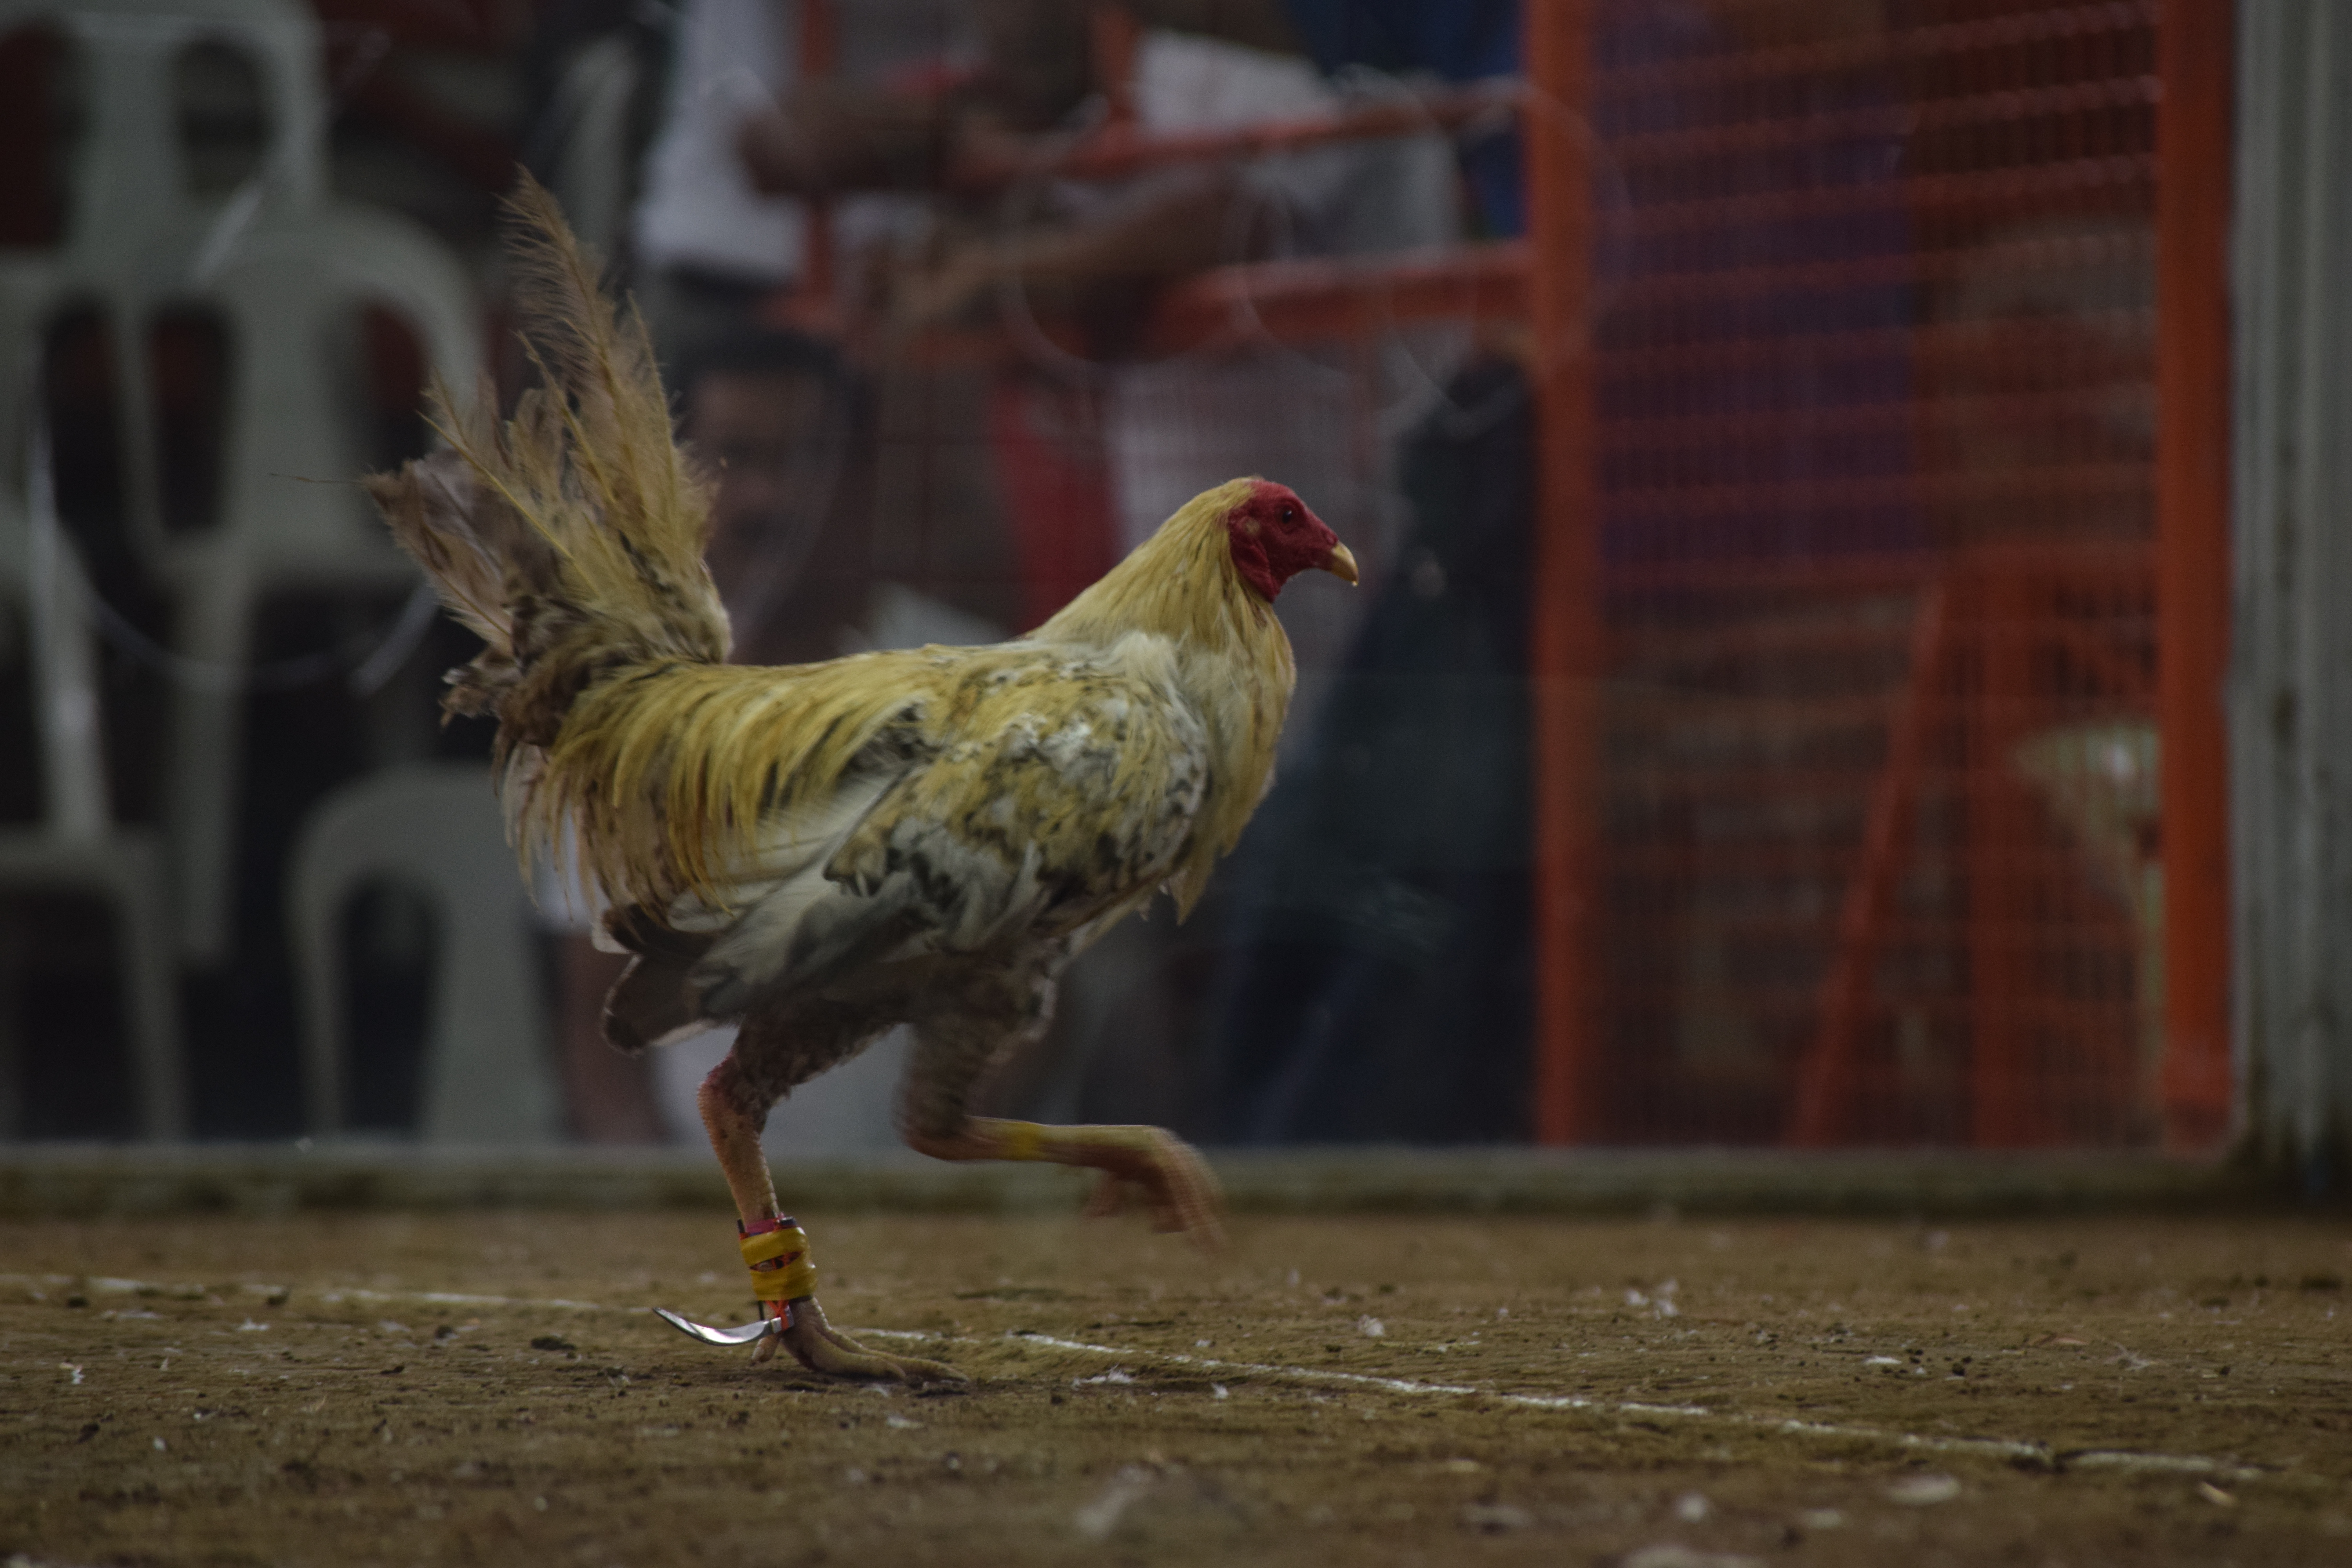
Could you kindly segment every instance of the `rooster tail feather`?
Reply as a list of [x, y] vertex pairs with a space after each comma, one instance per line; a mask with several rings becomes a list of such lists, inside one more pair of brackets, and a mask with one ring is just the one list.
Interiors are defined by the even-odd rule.
[[625, 313], [601, 291], [597, 267], [569, 230], [552, 196], [526, 174], [507, 205], [518, 223], [512, 242], [521, 337], [545, 384], [509, 427], [510, 443], [530, 490], [560, 504], [526, 506], [593, 602], [604, 611], [651, 618], [667, 634], [675, 656], [716, 661], [726, 657], [727, 628], [703, 561], [709, 521], [709, 494], [673, 438], [668, 405], [644, 324], [632, 309]]
[[434, 390], [435, 426], [451, 447], [368, 482], [397, 539], [434, 580], [449, 609], [486, 640], [484, 654], [452, 677], [451, 711], [494, 714], [505, 746], [549, 744], [579, 692], [604, 671], [646, 664], [723, 662], [730, 630], [702, 557], [709, 526], [709, 490], [672, 437], [667, 402], [643, 321], [600, 292], [596, 262], [571, 233], [553, 198], [526, 174], [509, 202], [521, 340], [541, 379], [501, 425], [487, 384], [462, 410], [446, 387]]
[[[497, 495], [478, 484], [474, 471], [455, 450], [441, 450], [408, 464], [398, 473], [371, 475], [364, 482], [401, 546], [426, 571], [449, 611], [484, 640], [485, 648], [471, 664], [448, 673], [451, 690], [444, 704], [449, 713], [472, 715], [494, 711], [499, 695], [517, 679], [512, 616], [507, 599], [508, 558], [534, 539], [527, 524]], [[447, 416], [447, 399], [439, 398], [439, 412]]]
[[521, 342], [541, 379], [502, 424], [487, 384], [463, 408], [444, 386], [433, 392], [434, 424], [449, 447], [367, 482], [398, 541], [431, 577], [450, 611], [485, 640], [482, 653], [448, 675], [447, 712], [495, 717], [502, 792], [525, 850], [569, 824], [579, 828], [585, 850], [604, 849], [614, 792], [581, 769], [556, 764], [549, 755], [583, 692], [635, 672], [724, 662], [731, 641], [728, 620], [703, 559], [709, 521], [709, 487], [673, 438], [667, 400], [642, 319], [602, 292], [596, 259], [572, 234], [554, 198], [526, 174], [507, 203]]

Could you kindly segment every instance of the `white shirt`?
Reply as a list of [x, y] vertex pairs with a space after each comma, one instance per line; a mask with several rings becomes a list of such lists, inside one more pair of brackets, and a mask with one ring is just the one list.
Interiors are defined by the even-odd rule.
[[[1192, 495], [1231, 479], [1254, 473], [1289, 485], [1351, 544], [1366, 577], [1362, 593], [1333, 593], [1314, 583], [1283, 596], [1276, 609], [1294, 644], [1299, 679], [1285, 736], [1286, 752], [1307, 744], [1315, 713], [1386, 567], [1387, 543], [1406, 521], [1390, 471], [1387, 437], [1426, 408], [1460, 351], [1454, 327], [1399, 331], [1363, 351], [1328, 344], [1290, 346], [1268, 341], [1238, 351], [1118, 366], [1106, 379], [1105, 427], [1119, 550], [1132, 549]], [[1454, 153], [1442, 133], [1307, 147], [1252, 161], [1244, 175], [1285, 256], [1365, 255], [1448, 244], [1458, 238]], [[1150, 31], [1137, 48], [1135, 98], [1140, 128], [1159, 134], [1227, 129], [1337, 112], [1347, 98], [1304, 59], [1192, 36]]]
[[803, 268], [806, 218], [799, 200], [758, 194], [736, 147], [737, 131], [749, 113], [775, 105], [798, 75], [796, 0], [683, 0], [662, 127], [647, 155], [644, 193], [635, 217], [636, 256], [651, 268], [686, 267], [719, 272], [751, 283], [789, 283]]

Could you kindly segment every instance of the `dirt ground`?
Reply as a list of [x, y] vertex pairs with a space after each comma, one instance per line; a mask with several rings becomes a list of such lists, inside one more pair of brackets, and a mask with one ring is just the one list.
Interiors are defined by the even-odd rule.
[[898, 1331], [883, 1344], [952, 1360], [973, 1378], [967, 1391], [931, 1394], [832, 1384], [688, 1342], [644, 1310], [656, 1303], [728, 1323], [748, 1316], [728, 1215], [498, 1214], [19, 1223], [0, 1233], [0, 1547], [13, 1563], [1536, 1563], [1688, 1568], [1773, 1564], [2352, 1563], [2352, 1224], [2268, 1217], [1924, 1224], [1684, 1220], [1238, 1219], [1230, 1253], [1209, 1262], [1128, 1222], [807, 1215], [835, 1321]]

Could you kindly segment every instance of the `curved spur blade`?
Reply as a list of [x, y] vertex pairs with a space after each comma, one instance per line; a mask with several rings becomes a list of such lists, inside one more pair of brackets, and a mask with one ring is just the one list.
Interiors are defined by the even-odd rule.
[[782, 1328], [781, 1320], [766, 1318], [733, 1328], [719, 1328], [697, 1322], [669, 1310], [655, 1308], [656, 1314], [679, 1331], [708, 1344], [725, 1347], [749, 1344]]

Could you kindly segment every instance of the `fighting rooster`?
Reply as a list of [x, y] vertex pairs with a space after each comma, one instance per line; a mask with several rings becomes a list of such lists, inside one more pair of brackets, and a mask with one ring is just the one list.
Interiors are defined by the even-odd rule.
[[449, 677], [448, 710], [497, 718], [497, 774], [523, 856], [567, 838], [607, 910], [600, 939], [635, 955], [606, 1003], [607, 1038], [632, 1053], [722, 1021], [740, 1024], [733, 1049], [700, 1088], [698, 1105], [734, 1199], [762, 1321], [740, 1334], [823, 1373], [919, 1380], [957, 1376], [950, 1368], [868, 1350], [826, 1324], [804, 1234], [780, 1209], [759, 1141], [767, 1113], [793, 1089], [905, 1022], [918, 1041], [899, 1103], [905, 1142], [938, 1159], [1047, 1161], [1100, 1170], [1096, 1213], [1139, 1193], [1160, 1227], [1218, 1239], [1215, 1184], [1189, 1147], [1153, 1127], [1050, 1127], [972, 1114], [973, 1091], [992, 1067], [1044, 1030], [1061, 971], [1090, 941], [1166, 888], [1185, 913], [1265, 792], [1295, 670], [1273, 602], [1289, 577], [1313, 567], [1355, 582], [1353, 556], [1291, 490], [1238, 479], [1195, 498], [1111, 572], [1028, 637], [998, 646], [876, 653], [789, 668], [729, 666], [730, 626], [705, 564], [706, 487], [672, 437], [668, 407], [641, 323], [607, 300], [551, 198], [528, 181], [515, 200], [521, 335], [544, 381], [500, 427], [486, 395], [466, 415], [436, 397], [449, 448], [369, 483], [395, 534], [486, 647]]

